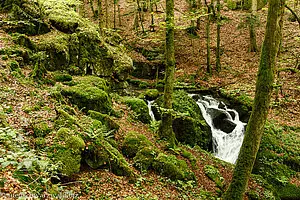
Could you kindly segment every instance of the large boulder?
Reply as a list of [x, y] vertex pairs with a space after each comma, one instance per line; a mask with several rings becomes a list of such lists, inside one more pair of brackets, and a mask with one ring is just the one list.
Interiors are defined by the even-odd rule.
[[78, 107], [83, 109], [86, 111], [90, 110], [94, 110], [100, 112], [110, 114], [112, 111], [112, 102], [106, 91], [108, 87], [106, 81], [103, 79], [97, 77], [91, 76], [87, 76], [76, 80], [79, 82], [76, 85], [72, 86], [67, 86], [63, 87], [61, 93], [65, 96], [69, 98], [72, 103], [77, 105]]
[[149, 110], [147, 105], [145, 101], [141, 99], [137, 98], [134, 98], [126, 97], [125, 100], [126, 105], [130, 107], [133, 112], [135, 113], [135, 117], [139, 120], [144, 123], [150, 123], [151, 119], [150, 115], [149, 114]]
[[220, 109], [212, 108], [208, 108], [207, 113], [211, 116], [213, 124], [214, 127], [223, 131], [226, 133], [230, 133], [235, 129], [236, 125], [230, 118], [230, 116], [228, 116], [226, 112]]
[[[212, 149], [212, 135], [211, 130], [209, 126], [204, 119], [202, 115], [199, 107], [193, 98], [188, 95], [184, 90], [174, 91], [173, 98], [173, 108], [177, 114], [173, 121], [173, 130], [178, 141], [194, 146], [194, 145], [198, 145], [203, 149], [211, 151]], [[161, 107], [163, 103], [163, 97], [159, 97], [154, 103]], [[158, 110], [156, 109], [154, 113], [156, 119], [161, 119]]]
[[45, 61], [45, 67], [49, 70], [71, 70], [72, 67], [77, 66], [81, 71], [81, 73], [94, 74], [103, 77], [112, 77], [121, 81], [125, 81], [129, 73], [133, 68], [133, 63], [130, 57], [126, 54], [126, 50], [120, 43], [120, 36], [116, 33], [111, 32], [100, 34], [96, 25], [84, 18], [74, 11], [74, 7], [76, 7], [76, 3], [68, 2], [68, 5], [62, 0], [55, 1], [51, 0], [45, 2], [43, 5], [45, 11], [46, 17], [48, 17], [50, 22], [58, 31], [53, 31], [45, 36], [41, 36], [36, 39], [38, 50], [46, 52], [47, 58]]
[[70, 176], [80, 171], [81, 161], [81, 154], [85, 147], [85, 143], [83, 139], [78, 135], [77, 135], [71, 130], [67, 128], [62, 128], [58, 130], [56, 138], [57, 143], [53, 145], [55, 146], [54, 160], [58, 162], [62, 163], [60, 170], [60, 171], [63, 175]]

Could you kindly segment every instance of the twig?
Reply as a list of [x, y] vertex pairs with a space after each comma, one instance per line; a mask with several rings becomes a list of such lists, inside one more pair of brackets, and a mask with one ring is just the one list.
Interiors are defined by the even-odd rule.
[[285, 6], [294, 16], [298, 22], [299, 24], [299, 29], [300, 27], [300, 20], [296, 13], [286, 4], [285, 5]]

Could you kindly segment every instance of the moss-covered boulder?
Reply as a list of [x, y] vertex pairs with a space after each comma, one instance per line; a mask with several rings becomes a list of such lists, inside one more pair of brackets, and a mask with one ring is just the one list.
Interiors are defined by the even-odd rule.
[[86, 111], [91, 110], [93, 110], [108, 114], [112, 112], [112, 103], [111, 99], [106, 92], [98, 87], [90, 85], [84, 84], [79, 84], [74, 86], [68, 87], [67, 86], [63, 88], [61, 93], [65, 96], [69, 98], [71, 102]]
[[137, 169], [141, 171], [145, 171], [153, 168], [153, 164], [156, 158], [160, 152], [155, 146], [148, 146], [140, 148], [136, 155], [133, 159], [134, 161], [134, 165]]
[[128, 96], [125, 100], [126, 105], [130, 107], [133, 111], [135, 113], [135, 117], [139, 120], [144, 123], [150, 123], [151, 119], [151, 118], [149, 114], [149, 110], [147, 105], [145, 101], [141, 99], [137, 98], [130, 98]]
[[[212, 149], [212, 135], [211, 130], [209, 126], [204, 119], [202, 115], [199, 107], [193, 98], [189, 96], [186, 92], [182, 90], [174, 91], [173, 98], [173, 108], [175, 112], [173, 123], [173, 130], [178, 141], [194, 146], [194, 145], [198, 145], [203, 149], [211, 151]], [[161, 107], [162, 107], [163, 103], [163, 96], [156, 99], [154, 103]], [[159, 112], [154, 112], [156, 119], [160, 119]]]
[[113, 130], [111, 129], [118, 130], [120, 127], [120, 125], [113, 120], [112, 117], [106, 114], [103, 114], [99, 112], [91, 110], [89, 110], [88, 113], [89, 116], [94, 119], [101, 121], [108, 129]]
[[56, 139], [57, 141], [56, 148], [54, 156], [54, 158], [57, 162], [61, 163], [61, 167], [60, 169], [61, 173], [67, 176], [70, 176], [80, 171], [81, 159], [81, 154], [85, 147], [85, 143], [83, 139], [78, 135], [77, 136], [74, 132], [67, 128], [62, 128], [58, 130]]
[[163, 175], [168, 177], [173, 180], [195, 180], [195, 176], [193, 172], [189, 169], [185, 161], [183, 160], [178, 159], [173, 155], [168, 156], [168, 155], [161, 153], [155, 158], [154, 164], [153, 162], [153, 167], [155, 171]]
[[4, 128], [8, 126], [7, 118], [6, 115], [3, 110], [2, 106], [0, 104], [0, 128]]
[[122, 146], [122, 151], [124, 155], [130, 158], [134, 157], [141, 148], [149, 147], [154, 145], [142, 134], [135, 132], [129, 132], [125, 137]]
[[122, 81], [126, 80], [129, 73], [133, 68], [133, 64], [131, 58], [127, 55], [124, 47], [120, 43], [119, 36], [115, 33], [105, 33], [101, 35], [99, 34], [97, 25], [80, 16], [74, 9], [81, 2], [77, 1], [68, 2], [67, 4], [64, 0], [53, 1], [55, 0], [44, 1], [42, 6], [45, 11], [45, 17], [49, 19], [50, 24], [60, 31], [53, 31], [46, 35], [38, 37], [36, 41], [37, 41], [38, 50], [47, 52], [48, 58], [45, 62], [45, 65], [48, 70], [70, 70], [75, 66], [81, 70], [81, 73], [92, 74], [105, 77], [111, 77]]
[[96, 169], [101, 167], [103, 168], [107, 168], [111, 169], [114, 174], [124, 176], [135, 177], [136, 175], [133, 170], [129, 167], [129, 165], [126, 160], [120, 152], [107, 141], [103, 139], [99, 138], [100, 139], [97, 139], [89, 145], [88, 149], [86, 150], [84, 154], [84, 158], [87, 164], [92, 168]]
[[48, 124], [45, 122], [38, 122], [40, 123], [36, 123], [32, 124], [34, 135], [36, 137], [44, 137], [51, 132], [51, 128], [49, 128]]
[[154, 100], [159, 96], [159, 91], [156, 89], [147, 89], [143, 94], [143, 95], [146, 100], [151, 100], [149, 101]]

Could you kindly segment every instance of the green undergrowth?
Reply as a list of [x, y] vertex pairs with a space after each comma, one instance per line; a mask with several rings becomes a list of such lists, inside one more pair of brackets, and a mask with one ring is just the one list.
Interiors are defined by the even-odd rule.
[[287, 127], [289, 126], [281, 127], [276, 125], [270, 122], [268, 122], [265, 128], [264, 134], [261, 143], [260, 149], [258, 153], [256, 161], [254, 166], [253, 173], [258, 174], [265, 178], [270, 184], [272, 184], [280, 198], [286, 199], [287, 198], [300, 198], [300, 188], [296, 186], [291, 184], [290, 181], [294, 176], [299, 178], [300, 166], [300, 150], [299, 131], [299, 127]]

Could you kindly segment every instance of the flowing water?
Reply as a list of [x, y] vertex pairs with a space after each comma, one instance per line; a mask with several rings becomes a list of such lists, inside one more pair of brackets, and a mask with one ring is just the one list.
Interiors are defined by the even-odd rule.
[[[223, 160], [234, 164], [236, 161], [243, 141], [244, 135], [244, 128], [246, 124], [240, 121], [238, 112], [232, 109], [227, 108], [227, 107], [224, 103], [217, 100], [209, 96], [202, 96], [196, 102], [200, 109], [202, 113], [203, 117], [211, 128], [213, 141], [213, 151], [215, 156]], [[230, 123], [235, 125], [234, 129], [230, 133], [225, 132], [220, 129], [216, 128], [213, 122], [214, 117], [216, 112], [222, 113], [226, 116], [226, 120], [230, 121]], [[151, 106], [154, 101], [146, 101], [149, 109], [149, 114], [154, 122], [155, 121], [155, 117], [152, 111]], [[195, 96], [192, 94], [188, 96]]]
[[[213, 98], [209, 96], [204, 96], [198, 100], [197, 103], [201, 111], [204, 118], [210, 127], [211, 127], [213, 140], [213, 149], [215, 156], [223, 160], [231, 163], [235, 163], [238, 157], [239, 152], [243, 141], [244, 135], [244, 128], [246, 124], [240, 121], [237, 111], [232, 109], [228, 109], [226, 105], [222, 102], [220, 102]], [[234, 129], [229, 134], [215, 127], [213, 123], [213, 116], [211, 110], [219, 111], [225, 114], [228, 120], [236, 125]]]
[[149, 101], [148, 99], [147, 104], [149, 112], [149, 114], [151, 118], [152, 121], [155, 121], [155, 117], [151, 107], [153, 102], [155, 101], [153, 100], [154, 101]]

